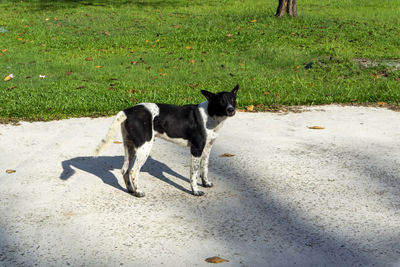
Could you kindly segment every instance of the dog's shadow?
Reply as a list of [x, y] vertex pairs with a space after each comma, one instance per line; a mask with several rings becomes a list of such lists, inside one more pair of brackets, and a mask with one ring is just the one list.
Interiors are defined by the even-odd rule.
[[[74, 175], [75, 171], [72, 167], [82, 170], [95, 175], [101, 179], [104, 183], [114, 187], [125, 192], [129, 192], [119, 184], [116, 176], [110, 171], [116, 169], [121, 169], [124, 159], [122, 156], [102, 156], [100, 157], [78, 157], [63, 161], [62, 163], [63, 171], [60, 176], [60, 180], [67, 180]], [[155, 177], [183, 191], [191, 194], [191, 191], [169, 179], [163, 174], [166, 173], [189, 183], [189, 179], [174, 171], [166, 165], [156, 160], [155, 161], [150, 155], [140, 172], [146, 172]]]

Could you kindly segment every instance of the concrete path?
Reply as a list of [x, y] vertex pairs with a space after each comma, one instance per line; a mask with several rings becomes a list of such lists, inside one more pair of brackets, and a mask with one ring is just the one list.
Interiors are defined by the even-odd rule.
[[[121, 144], [111, 144], [98, 159], [92, 157], [94, 149], [110, 125], [112, 118], [91, 119], [87, 118], [48, 122], [23, 123], [19, 126], [0, 125], [0, 266], [211, 266], [204, 259], [215, 256], [228, 260], [220, 266], [400, 266], [400, 114], [386, 109], [355, 107], [322, 106], [308, 109], [304, 112], [284, 115], [268, 113], [240, 113], [226, 122], [212, 151], [210, 162], [210, 177], [216, 186], [205, 190], [206, 196], [196, 198], [190, 194], [188, 181], [189, 165], [189, 150], [161, 140], [156, 141], [151, 156], [143, 168], [140, 180], [147, 197], [139, 199], [127, 194], [120, 171], [123, 161], [123, 148]], [[325, 129], [309, 129], [308, 126], [320, 126]], [[228, 152], [234, 157], [219, 157]], [[16, 173], [5, 173], [14, 169]]]

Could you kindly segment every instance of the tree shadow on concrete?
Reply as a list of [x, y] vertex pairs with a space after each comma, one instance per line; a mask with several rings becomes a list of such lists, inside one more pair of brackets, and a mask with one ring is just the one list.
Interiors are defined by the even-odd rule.
[[[272, 235], [277, 236], [285, 241], [289, 248], [312, 250], [315, 255], [319, 255], [319, 259], [323, 259], [323, 263], [312, 257], [303, 259], [303, 262], [307, 262], [307, 266], [314, 266], [320, 264], [324, 266], [369, 266], [382, 265], [385, 255], [391, 255], [393, 260], [393, 254], [400, 250], [400, 242], [397, 246], [390, 240], [386, 240], [382, 246], [369, 251], [362, 247], [363, 244], [350, 243], [346, 236], [337, 235], [318, 226], [312, 219], [300, 219], [290, 206], [277, 200], [269, 190], [259, 184], [260, 180], [255, 179], [254, 174], [240, 167], [246, 163], [235, 161], [227, 165], [220, 160], [215, 160], [214, 167], [231, 185], [232, 191], [236, 192], [241, 207], [235, 206], [231, 207], [227, 206], [221, 208], [221, 212], [231, 216], [231, 220], [220, 221], [216, 219], [207, 218], [209, 224], [214, 224], [218, 229], [218, 236], [229, 243], [238, 242], [251, 243], [253, 239], [266, 239], [265, 247], [257, 247], [259, 255], [263, 254], [262, 249], [266, 254], [274, 248], [268, 241]], [[390, 188], [394, 186], [394, 181], [400, 181], [400, 176], [392, 177], [396, 169], [386, 170], [379, 165], [379, 160], [374, 160], [375, 165], [366, 167], [365, 172], [380, 180]], [[287, 258], [286, 266], [297, 265], [302, 266], [302, 263], [293, 258], [290, 252], [284, 252]], [[239, 220], [248, 220], [248, 228], [236, 230]], [[264, 179], [274, 179], [273, 174], [263, 173]], [[261, 224], [266, 230], [260, 233], [253, 229], [259, 229]], [[238, 215], [237, 210], [248, 210], [245, 214]], [[400, 187], [400, 183], [396, 183], [395, 193]], [[271, 258], [270, 266], [277, 266]], [[382, 259], [378, 257], [376, 250], [381, 253]], [[364, 164], [362, 160], [354, 165]], [[382, 174], [385, 178], [379, 177]], [[244, 237], [248, 240], [243, 241]]]
[[[62, 180], [67, 180], [74, 175], [75, 171], [72, 167], [88, 172], [98, 177], [106, 184], [120, 190], [127, 192], [126, 188], [122, 187], [119, 183], [117, 177], [110, 171], [117, 169], [121, 169], [124, 160], [124, 156], [102, 156], [100, 157], [78, 157], [63, 161], [62, 163], [63, 171], [59, 178]], [[178, 189], [190, 194], [191, 194], [191, 191], [169, 179], [164, 175], [165, 173], [187, 182], [189, 182], [189, 179], [172, 170], [172, 169], [165, 164], [155, 160], [150, 155], [140, 172], [145, 172], [173, 186]]]

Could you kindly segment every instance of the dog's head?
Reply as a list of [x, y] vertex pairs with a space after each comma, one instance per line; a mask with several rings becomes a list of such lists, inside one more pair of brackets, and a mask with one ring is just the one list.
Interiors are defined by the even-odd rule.
[[231, 116], [235, 115], [236, 98], [238, 89], [239, 89], [239, 85], [236, 85], [234, 89], [230, 92], [220, 92], [215, 94], [205, 90], [202, 90], [201, 93], [207, 98], [208, 102], [208, 111], [210, 116], [227, 116], [231, 117]]

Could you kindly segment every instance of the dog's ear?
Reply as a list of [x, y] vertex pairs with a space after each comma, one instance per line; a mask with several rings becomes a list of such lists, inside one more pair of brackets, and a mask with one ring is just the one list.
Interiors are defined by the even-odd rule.
[[239, 89], [239, 84], [237, 84], [231, 92], [231, 93], [235, 95], [236, 98], [237, 92]]
[[211, 92], [205, 90], [201, 90], [201, 92], [207, 99], [209, 101], [216, 96], [215, 95], [215, 94]]

